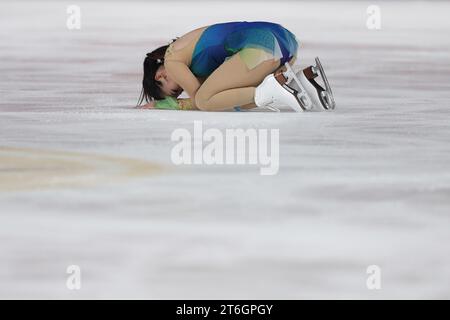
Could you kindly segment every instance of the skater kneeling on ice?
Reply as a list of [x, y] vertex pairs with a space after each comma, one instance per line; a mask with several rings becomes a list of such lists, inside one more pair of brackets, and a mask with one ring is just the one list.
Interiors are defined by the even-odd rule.
[[[294, 34], [279, 24], [260, 21], [254, 22], [241, 21], [215, 24], [198, 28], [147, 54], [143, 64], [144, 72], [141, 94], [137, 108], [160, 109], [217, 111], [249, 109], [257, 107], [279, 111], [279, 107], [289, 107], [298, 112], [309, 110], [327, 110], [334, 109], [335, 105], [331, 90], [319, 60], [316, 57], [316, 66], [311, 66], [303, 70], [293, 65], [297, 57], [298, 41]], [[314, 79], [321, 75], [324, 85], [319, 85]], [[178, 98], [184, 90], [190, 98]], [[144, 99], [146, 104], [142, 105]]]

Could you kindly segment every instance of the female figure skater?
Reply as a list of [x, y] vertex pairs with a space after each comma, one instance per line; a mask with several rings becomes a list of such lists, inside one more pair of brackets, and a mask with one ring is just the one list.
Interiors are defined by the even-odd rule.
[[[248, 109], [256, 107], [265, 107], [276, 110], [280, 106], [289, 106], [297, 111], [309, 110], [319, 105], [326, 109], [322, 102], [327, 100], [327, 94], [332, 98], [330, 88], [329, 93], [313, 80], [318, 75], [324, 76], [317, 67], [309, 67], [296, 73], [290, 68], [297, 58], [298, 42], [293, 33], [276, 23], [239, 21], [215, 24], [198, 28], [147, 54], [143, 65], [144, 69], [143, 86], [137, 107], [155, 109], [195, 110], [216, 111]], [[189, 99], [176, 99], [184, 91], [188, 94]], [[145, 99], [147, 104], [140, 106]]]

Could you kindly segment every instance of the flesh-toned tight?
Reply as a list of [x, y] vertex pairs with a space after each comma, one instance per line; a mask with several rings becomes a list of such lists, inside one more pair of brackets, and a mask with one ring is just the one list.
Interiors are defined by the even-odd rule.
[[[255, 89], [264, 79], [269, 73], [277, 73], [285, 70], [285, 66], [279, 66], [281, 60], [277, 59], [266, 59], [255, 66], [249, 68], [249, 64], [246, 60], [248, 56], [258, 55], [258, 51], [263, 51], [260, 49], [246, 48], [232, 56], [221, 64], [203, 83], [198, 90], [195, 96], [195, 103], [200, 110], [211, 111], [220, 111], [232, 109], [237, 106], [245, 109], [249, 109], [255, 107], [254, 101]], [[295, 61], [295, 56], [288, 62], [292, 65]]]

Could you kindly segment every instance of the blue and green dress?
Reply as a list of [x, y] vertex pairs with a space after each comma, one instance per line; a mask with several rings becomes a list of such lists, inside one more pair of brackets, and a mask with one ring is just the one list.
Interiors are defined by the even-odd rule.
[[[203, 32], [194, 49], [190, 69], [193, 74], [198, 77], [207, 77], [225, 61], [229, 57], [239, 52], [246, 65], [251, 69], [266, 59], [280, 59], [280, 66], [291, 59], [293, 56], [297, 56], [298, 44], [296, 36], [291, 32], [279, 24], [275, 23], [260, 21], [253, 22], [241, 21], [236, 22], [231, 22], [214, 24], [207, 27]], [[253, 50], [242, 50], [247, 48], [262, 49], [266, 54]]]

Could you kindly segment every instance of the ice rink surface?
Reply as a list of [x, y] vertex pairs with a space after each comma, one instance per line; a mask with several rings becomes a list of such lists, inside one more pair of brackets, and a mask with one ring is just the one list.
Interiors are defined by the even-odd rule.
[[[101, 298], [192, 299], [205, 298], [266, 299], [329, 298], [450, 298], [450, 102], [450, 35], [449, 3], [443, 2], [133, 2], [77, 2], [82, 12], [80, 30], [66, 29], [67, 7], [74, 2], [47, 2], [3, 1], [0, 5], [0, 298], [53, 298], [64, 299]], [[221, 113], [133, 110], [139, 94], [144, 54], [195, 28], [213, 23], [238, 20], [280, 22], [300, 39], [299, 63], [307, 67], [319, 55], [335, 92], [336, 112], [309, 113], [235, 112]], [[193, 120], [202, 120], [205, 128], [280, 128], [280, 170], [276, 176], [261, 176], [257, 166], [174, 166], [171, 161], [171, 134], [175, 128], [193, 129]], [[67, 290], [67, 266], [79, 265], [82, 272], [82, 290]], [[372, 264], [381, 267], [381, 290], [368, 290], [366, 268]], [[377, 3], [381, 10], [381, 30], [368, 30], [366, 8]]]

